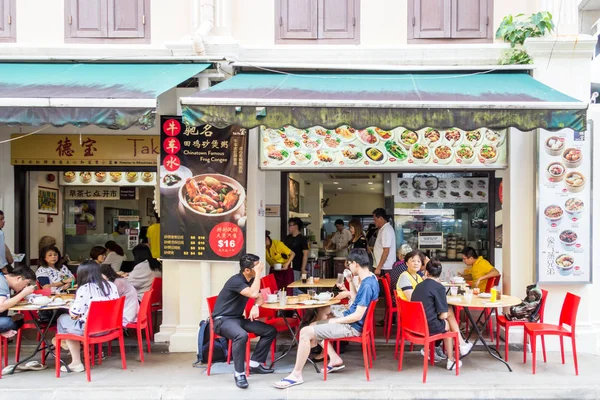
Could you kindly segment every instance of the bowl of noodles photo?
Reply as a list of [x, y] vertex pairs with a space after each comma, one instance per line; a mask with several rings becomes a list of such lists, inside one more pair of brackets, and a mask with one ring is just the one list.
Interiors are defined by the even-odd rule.
[[244, 214], [245, 194], [245, 190], [240, 183], [230, 177], [219, 174], [202, 174], [187, 178], [179, 191], [179, 201], [186, 215], [193, 215], [211, 218], [220, 218], [237, 214], [239, 218]]

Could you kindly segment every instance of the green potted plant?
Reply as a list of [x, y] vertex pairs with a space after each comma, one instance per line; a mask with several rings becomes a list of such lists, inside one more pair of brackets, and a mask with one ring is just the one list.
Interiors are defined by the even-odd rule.
[[496, 33], [496, 37], [502, 39], [511, 44], [511, 49], [505, 53], [500, 61], [502, 65], [513, 64], [531, 64], [532, 60], [523, 47], [525, 40], [531, 37], [542, 37], [554, 30], [555, 26], [552, 18], [552, 14], [546, 11], [542, 11], [527, 17], [523, 14], [519, 14], [515, 16], [509, 15], [504, 17]]

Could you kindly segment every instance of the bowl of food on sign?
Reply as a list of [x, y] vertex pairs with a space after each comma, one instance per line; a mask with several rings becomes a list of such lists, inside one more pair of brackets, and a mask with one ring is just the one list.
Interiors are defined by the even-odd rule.
[[264, 129], [263, 132], [263, 140], [264, 142], [277, 143], [281, 142], [285, 136], [285, 134], [281, 131], [276, 129], [272, 129], [268, 128], [270, 129]]
[[432, 148], [438, 145], [441, 141], [441, 135], [439, 131], [435, 129], [431, 128], [426, 128], [423, 132], [422, 136], [423, 138], [423, 143], [431, 147]]
[[76, 179], [77, 176], [75, 172], [73, 171], [67, 171], [63, 173], [63, 180], [68, 183], [73, 183]]
[[293, 152], [294, 158], [298, 164], [303, 165], [309, 164], [314, 158], [314, 154], [311, 154], [311, 153], [304, 150], [297, 150]]
[[324, 138], [328, 136], [332, 136], [333, 132], [326, 129], [320, 126], [317, 126], [310, 128], [307, 130], [315, 136], [317, 137]]
[[581, 200], [577, 198], [570, 198], [566, 200], [565, 204], [565, 208], [566, 212], [572, 216], [572, 217], [577, 218], [580, 216], [583, 210], [584, 206], [584, 202]]
[[408, 196], [408, 191], [406, 190], [400, 190], [399, 193], [400, 197], [406, 199]]
[[82, 183], [87, 183], [91, 182], [92, 178], [92, 173], [90, 172], [80, 172], [80, 179]]
[[570, 230], [564, 230], [566, 231], [562, 231], [559, 235], [559, 240], [566, 250], [572, 250], [576, 243], [577, 239], [577, 235], [574, 231]]
[[369, 128], [367, 129], [372, 129], [379, 137], [380, 139], [384, 140], [388, 140], [392, 138], [393, 136], [392, 132], [385, 130], [382, 129], [377, 127], [372, 127], [374, 128]]
[[464, 138], [467, 143], [474, 147], [475, 147], [479, 146], [482, 140], [482, 135], [481, 130], [473, 130], [471, 131], [466, 131], [465, 134]]
[[341, 145], [341, 139], [337, 136], [327, 135], [323, 140], [324, 144], [329, 148], [334, 150], [339, 148]]
[[565, 175], [566, 170], [563, 164], [559, 162], [554, 162], [550, 164], [549, 164], [546, 170], [547, 177], [550, 182], [559, 182], [563, 180]]
[[419, 163], [424, 164], [430, 160], [431, 154], [429, 147], [423, 144], [416, 143], [411, 148], [411, 156], [415, 163]]
[[266, 154], [266, 158], [271, 162], [275, 164], [283, 164], [289, 159], [290, 155], [290, 151], [276, 145], [268, 145], [265, 150]]
[[550, 136], [545, 142], [545, 146], [544, 146], [546, 153], [552, 156], [557, 156], [561, 154], [564, 147], [564, 138], [563, 138], [556, 136]]
[[498, 151], [496, 146], [489, 144], [485, 144], [480, 148], [479, 152], [480, 162], [484, 163], [485, 164], [492, 164], [496, 162], [498, 158]]
[[363, 158], [363, 154], [361, 149], [358, 146], [351, 144], [344, 146], [341, 150], [341, 154], [343, 158], [347, 163], [352, 164], [359, 162]]
[[565, 183], [568, 191], [573, 192], [580, 192], [584, 189], [585, 183], [585, 178], [583, 174], [577, 171], [573, 171], [566, 174], [565, 179]]
[[441, 144], [434, 148], [433, 152], [434, 158], [434, 162], [438, 163], [443, 165], [448, 164], [452, 161], [453, 157], [453, 150], [449, 145]]
[[456, 146], [460, 145], [463, 139], [463, 132], [457, 128], [451, 128], [444, 133], [444, 142], [452, 147], [456, 147]]
[[396, 140], [389, 140], [385, 142], [384, 147], [391, 157], [395, 158], [399, 161], [403, 161], [407, 159], [408, 157], [406, 150], [399, 144], [398, 144]]
[[368, 147], [365, 152], [368, 159], [372, 162], [376, 164], [380, 164], [385, 162], [386, 158], [385, 154], [382, 151], [375, 147]]
[[459, 163], [470, 164], [475, 160], [475, 152], [472, 146], [468, 144], [461, 144], [456, 148], [455, 152], [457, 157], [457, 162]]
[[121, 172], [110, 172], [109, 174], [111, 182], [117, 183], [121, 181], [122, 179], [123, 173]]
[[400, 142], [407, 150], [411, 149], [411, 147], [419, 142], [419, 137], [418, 133], [410, 130], [409, 130], [404, 129], [400, 134]]
[[300, 142], [294, 138], [289, 137], [285, 137], [282, 142], [284, 147], [290, 150], [295, 150], [300, 148], [301, 146]]
[[314, 151], [318, 150], [322, 147], [323, 143], [323, 140], [319, 138], [309, 136], [305, 134], [302, 138], [302, 142], [305, 148], [310, 151]]
[[221, 174], [201, 174], [186, 179], [185, 184], [180, 188], [179, 195], [180, 204], [182, 204], [187, 214], [216, 219], [223, 218], [237, 213], [241, 216], [244, 212], [243, 206], [246, 198], [245, 190], [239, 182], [232, 178]]
[[555, 265], [560, 275], [566, 276], [572, 274], [575, 261], [574, 257], [570, 255], [566, 254], [560, 254], [555, 260]]
[[333, 152], [326, 150], [321, 150], [317, 151], [317, 158], [322, 164], [329, 165], [333, 164], [335, 161], [335, 156]]
[[544, 214], [547, 220], [551, 223], [558, 223], [562, 218], [563, 214], [563, 210], [560, 206], [556, 205], [553, 204], [546, 207], [544, 211]]
[[139, 176], [139, 173], [135, 172], [127, 172], [126, 175], [126, 180], [130, 183], [134, 183], [138, 180]]
[[582, 153], [580, 149], [572, 148], [568, 148], [563, 151], [562, 157], [563, 161], [567, 168], [575, 168], [580, 166], [582, 162]]
[[484, 138], [486, 143], [496, 146], [500, 146], [504, 143], [505, 139], [505, 135], [504, 131], [494, 131], [486, 128]]
[[283, 133], [284, 133], [286, 137], [300, 138], [304, 133], [304, 130], [298, 129], [290, 125], [287, 125], [280, 129]]
[[379, 141], [378, 135], [376, 134], [374, 130], [370, 129], [364, 129], [358, 131], [358, 137], [360, 142], [367, 146], [376, 146]]
[[154, 173], [152, 172], [142, 172], [141, 176], [143, 182], [149, 183], [154, 181]]
[[94, 173], [94, 174], [96, 182], [102, 183], [106, 181], [107, 177], [107, 173], [102, 171], [98, 171]]
[[354, 141], [356, 138], [356, 131], [354, 128], [347, 126], [343, 125], [335, 129], [335, 133], [339, 136], [342, 141], [342, 142], [347, 143]]
[[159, 170], [160, 176], [160, 193], [167, 196], [177, 196], [178, 191], [185, 183], [188, 178], [192, 177], [192, 172], [188, 168], [184, 166], [180, 166], [177, 170], [172, 172], [167, 170], [164, 166], [161, 165]]

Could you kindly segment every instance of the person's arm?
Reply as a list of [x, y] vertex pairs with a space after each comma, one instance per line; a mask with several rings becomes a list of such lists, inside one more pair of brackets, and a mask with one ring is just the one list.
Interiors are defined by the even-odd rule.
[[376, 275], [380, 275], [381, 273], [381, 271], [386, 261], [390, 251], [390, 249], [389, 247], [385, 247], [383, 250], [381, 258], [378, 262], [375, 272]]
[[14, 262], [14, 260], [10, 250], [9, 248], [5, 243], [5, 257], [7, 261], [8, 264], [12, 265]]
[[306, 269], [308, 258], [309, 253], [308, 249], [306, 249], [302, 251], [302, 261], [301, 272], [302, 274], [306, 274], [307, 273]]
[[448, 307], [445, 290], [444, 288], [440, 286], [434, 295], [434, 299], [435, 309], [438, 314], [438, 318], [445, 321], [448, 317]]
[[28, 286], [11, 298], [5, 295], [0, 295], [0, 313], [7, 311], [12, 307], [13, 307], [18, 303], [26, 296], [31, 294], [35, 291], [36, 287], [32, 285]]
[[246, 297], [251, 298], [257, 299], [260, 295], [260, 276], [264, 268], [264, 262], [260, 262], [254, 266], [254, 271], [256, 272], [256, 276], [251, 286], [247, 287], [240, 291], [240, 294]]
[[397, 287], [396, 286], [397, 291], [402, 291], [402, 292], [406, 297], [408, 301], [411, 301], [412, 294], [414, 290], [414, 289], [410, 280], [407, 275], [407, 273], [402, 273], [398, 280]]
[[395, 241], [395, 234], [392, 229], [391, 233], [389, 229], [381, 229], [378, 235], [382, 235], [381, 242], [383, 249], [382, 255], [380, 260], [378, 260], [378, 264], [376, 268], [375, 274], [380, 275], [382, 269], [388, 258], [390, 251], [391, 246], [393, 241]]
[[292, 263], [294, 258], [295, 258], [295, 254], [291, 249], [288, 255], [288, 259], [284, 265], [281, 267], [285, 270], [287, 270]]
[[478, 278], [474, 283], [474, 287], [478, 287], [481, 281], [489, 279], [495, 277], [500, 276], [500, 274], [498, 270], [494, 267], [492, 267], [492, 270], [486, 274]]
[[472, 275], [472, 268], [467, 268], [461, 273], [462, 272], [457, 272], [458, 275], [462, 277], [466, 280], [469, 281], [473, 280]]
[[366, 306], [357, 305], [355, 312], [347, 316], [336, 318], [329, 319], [329, 323], [350, 324], [361, 320], [367, 310]]

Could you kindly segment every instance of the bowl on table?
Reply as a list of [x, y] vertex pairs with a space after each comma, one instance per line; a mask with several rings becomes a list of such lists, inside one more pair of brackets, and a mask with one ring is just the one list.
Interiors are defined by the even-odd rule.
[[35, 305], [43, 306], [47, 305], [52, 302], [52, 299], [50, 297], [44, 296], [36, 296], [31, 299], [30, 302]]

